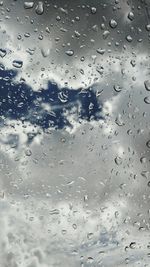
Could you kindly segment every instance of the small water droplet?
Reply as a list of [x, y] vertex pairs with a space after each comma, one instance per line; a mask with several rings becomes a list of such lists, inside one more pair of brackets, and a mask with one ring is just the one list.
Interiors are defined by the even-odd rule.
[[130, 62], [133, 67], [137, 66], [136, 65], [136, 61], [135, 60], [131, 60]]
[[147, 24], [145, 27], [147, 31], [150, 31], [150, 24]]
[[128, 42], [132, 42], [133, 39], [132, 38], [129, 34], [128, 36], [127, 34], [126, 39]]
[[21, 68], [23, 66], [23, 62], [20, 60], [14, 60], [12, 64], [13, 66], [13, 67], [17, 68]]
[[131, 249], [135, 249], [136, 245], [136, 242], [131, 242], [129, 246]]
[[118, 85], [114, 85], [114, 90], [117, 92], [121, 92], [122, 91], [122, 87], [121, 86], [117, 84]]
[[105, 53], [105, 49], [99, 48], [96, 50], [97, 53], [103, 55]]
[[118, 156], [115, 158], [115, 162], [117, 165], [121, 165], [122, 163], [122, 158]]
[[147, 147], [150, 148], [150, 140], [148, 140], [146, 144]]
[[149, 90], [150, 92], [150, 80], [147, 80], [144, 82], [145, 88], [148, 92]]
[[114, 29], [115, 28], [117, 27], [117, 22], [113, 19], [111, 19], [109, 23], [110, 27]]
[[48, 48], [44, 48], [44, 46], [41, 50], [41, 53], [43, 57], [48, 57], [50, 53], [50, 49]]
[[104, 40], [107, 39], [108, 35], [109, 37], [110, 32], [107, 30], [106, 29], [103, 33], [103, 38]]
[[144, 102], [147, 104], [150, 104], [150, 96], [148, 96], [144, 98]]
[[115, 121], [115, 122], [118, 126], [122, 126], [125, 125], [125, 124], [122, 118], [121, 114], [119, 114]]
[[94, 14], [96, 13], [97, 9], [95, 7], [91, 7], [91, 13]]
[[133, 12], [129, 12], [128, 15], [128, 17], [132, 22], [134, 18], [134, 16]]
[[142, 164], [146, 163], [147, 159], [146, 161], [146, 157], [142, 157], [141, 156], [140, 161]]
[[58, 209], [54, 209], [50, 211], [49, 214], [52, 215], [58, 215], [60, 213]]
[[1, 58], [5, 57], [7, 53], [5, 49], [0, 49], [0, 56]]
[[27, 150], [26, 148], [25, 155], [27, 156], [31, 156], [32, 155], [32, 151], [28, 148]]

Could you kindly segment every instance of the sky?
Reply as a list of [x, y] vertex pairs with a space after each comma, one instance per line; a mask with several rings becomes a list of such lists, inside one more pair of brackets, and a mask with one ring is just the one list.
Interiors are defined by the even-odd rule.
[[79, 266], [86, 267], [91, 266], [98, 267], [149, 266], [149, 201], [150, 197], [149, 193], [150, 183], [149, 170], [150, 144], [148, 143], [150, 130], [149, 123], [150, 86], [149, 69], [150, 14], [148, 1], [82, 1], [20, 1], [6, 0], [0, 3], [0, 173], [0, 209], [2, 215], [0, 221], [0, 262], [2, 266], [19, 267], [30, 267]]

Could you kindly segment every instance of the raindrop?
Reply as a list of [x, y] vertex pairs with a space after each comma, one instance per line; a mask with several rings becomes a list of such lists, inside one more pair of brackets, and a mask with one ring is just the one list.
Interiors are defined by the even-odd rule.
[[63, 91], [59, 92], [58, 96], [59, 100], [63, 103], [66, 103], [68, 100], [68, 96], [64, 93], [66, 92], [61, 92]]
[[90, 241], [93, 237], [93, 233], [88, 233], [87, 236], [87, 237]]
[[48, 57], [50, 53], [50, 49], [48, 48], [42, 48], [41, 51], [42, 56], [44, 57]]
[[134, 16], [133, 12], [129, 12], [128, 15], [128, 20], [129, 18], [132, 22], [134, 18]]
[[150, 80], [147, 80], [144, 82], [145, 88], [148, 92], [149, 90], [150, 92]]
[[122, 163], [122, 158], [118, 156], [115, 158], [115, 162], [117, 165], [121, 165]]
[[105, 49], [99, 48], [96, 50], [97, 53], [103, 55], [105, 53]]
[[58, 215], [60, 213], [58, 209], [54, 209], [50, 211], [49, 214], [52, 215]]
[[107, 30], [103, 32], [103, 38], [104, 40], [107, 39], [108, 35], [109, 37], [110, 32]]
[[134, 249], [136, 245], [136, 242], [131, 242], [129, 246], [131, 249]]
[[114, 85], [114, 90], [117, 92], [121, 92], [122, 91], [122, 87], [119, 85]]
[[94, 14], [95, 14], [97, 10], [96, 9], [95, 7], [91, 7], [91, 13]]
[[25, 9], [29, 9], [33, 7], [34, 6], [34, 2], [24, 2], [24, 7]]
[[14, 60], [12, 64], [13, 66], [13, 67], [17, 68], [21, 68], [23, 66], [23, 62], [20, 60]]
[[117, 27], [117, 22], [113, 19], [111, 19], [109, 23], [110, 27], [114, 29], [115, 28]]
[[150, 24], [147, 24], [145, 27], [147, 31], [150, 31]]
[[146, 144], [147, 147], [150, 148], [150, 140], [148, 140]]
[[124, 123], [121, 115], [122, 114], [119, 114], [115, 121], [118, 126], [122, 126], [126, 124]]
[[150, 104], [150, 96], [148, 96], [144, 98], [144, 102], [147, 104]]
[[7, 53], [5, 49], [0, 49], [0, 56], [1, 58], [5, 57]]
[[42, 15], [44, 11], [44, 5], [42, 1], [39, 1], [37, 7], [36, 5], [36, 9], [35, 9], [37, 14], [40, 15]]
[[127, 34], [126, 39], [128, 42], [132, 42], [133, 39], [132, 38], [129, 34], [128, 36]]
[[141, 156], [140, 161], [142, 164], [145, 163], [146, 163], [146, 157], [142, 157]]
[[69, 50], [65, 51], [66, 55], [71, 56], [75, 55], [74, 54], [74, 51], [72, 50]]
[[26, 148], [25, 155], [27, 156], [31, 156], [32, 154], [31, 150], [28, 148], [27, 150]]
[[147, 184], [148, 187], [150, 187], [150, 180]]
[[135, 60], [131, 60], [130, 62], [133, 67], [137, 66], [136, 65], [136, 61]]

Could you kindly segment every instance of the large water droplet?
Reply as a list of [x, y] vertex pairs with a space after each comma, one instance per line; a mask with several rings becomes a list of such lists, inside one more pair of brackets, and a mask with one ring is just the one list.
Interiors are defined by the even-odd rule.
[[43, 57], [48, 57], [50, 53], [50, 49], [48, 48], [42, 48], [41, 51]]
[[65, 51], [66, 55], [71, 56], [75, 55], [74, 54], [74, 51], [72, 50], [69, 50]]
[[35, 11], [36, 9], [36, 13], [39, 15], [42, 15], [44, 11], [44, 5], [42, 1], [39, 1], [37, 5]]
[[24, 7], [25, 9], [29, 9], [33, 7], [34, 6], [34, 2], [24, 2]]

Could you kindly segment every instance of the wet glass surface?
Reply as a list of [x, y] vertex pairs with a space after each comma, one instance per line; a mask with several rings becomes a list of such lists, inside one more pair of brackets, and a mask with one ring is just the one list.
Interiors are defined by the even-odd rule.
[[0, 2], [0, 215], [0, 267], [52, 267], [56, 266], [67, 267], [122, 267], [127, 266], [150, 267], [150, 262], [150, 140], [150, 0], [102, 0], [96, 1], [70, 0], [20, 1], [6, 0]]

